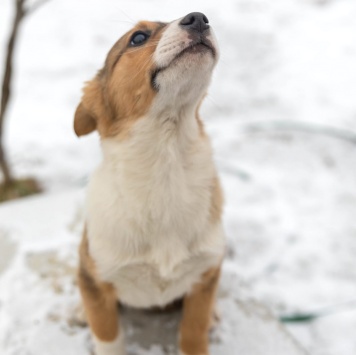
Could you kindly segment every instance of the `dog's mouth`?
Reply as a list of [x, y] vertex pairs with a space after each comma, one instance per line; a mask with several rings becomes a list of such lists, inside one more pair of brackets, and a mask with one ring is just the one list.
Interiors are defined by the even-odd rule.
[[216, 50], [212, 44], [207, 38], [203, 37], [204, 38], [200, 38], [197, 40], [193, 41], [185, 48], [179, 53], [175, 57], [172, 62], [183, 56], [184, 54], [189, 53], [200, 53], [209, 52], [213, 55], [214, 59], [216, 55]]
[[211, 41], [204, 37], [203, 37], [196, 40], [192, 40], [190, 44], [179, 52], [172, 60], [169, 64], [164, 67], [158, 68], [152, 71], [151, 76], [151, 84], [154, 89], [158, 90], [159, 88], [156, 82], [156, 79], [159, 73], [160, 73], [168, 68], [182, 57], [187, 54], [199, 54], [210, 53], [215, 59], [216, 55], [216, 50]]

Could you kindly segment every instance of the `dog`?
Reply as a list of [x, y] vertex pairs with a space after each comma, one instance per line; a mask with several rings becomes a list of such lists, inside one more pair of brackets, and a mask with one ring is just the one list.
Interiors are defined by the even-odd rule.
[[182, 319], [179, 330], [179, 355], [209, 355], [208, 337], [222, 262], [225, 251], [225, 238], [221, 220], [222, 216], [223, 198], [218, 176], [213, 162], [211, 145], [198, 112], [206, 93], [219, 55], [216, 40], [205, 14], [196, 12], [169, 23], [142, 21], [116, 42], [108, 54], [104, 66], [84, 88], [82, 99], [75, 112], [74, 129], [78, 137], [97, 130], [100, 136], [103, 155], [102, 162], [90, 179], [87, 195], [85, 227], [79, 251], [80, 258], [78, 282], [86, 316], [91, 330], [97, 355], [125, 355], [124, 333], [120, 326], [118, 302], [124, 305], [141, 308], [164, 307], [178, 299], [183, 301]]

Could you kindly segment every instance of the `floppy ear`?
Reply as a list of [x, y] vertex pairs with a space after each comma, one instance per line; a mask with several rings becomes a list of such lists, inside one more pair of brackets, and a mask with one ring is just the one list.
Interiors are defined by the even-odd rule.
[[96, 129], [97, 124], [95, 119], [91, 113], [87, 110], [84, 108], [83, 103], [80, 103], [77, 108], [75, 113], [74, 122], [74, 130], [76, 134], [78, 137], [84, 135], [88, 134], [92, 132]]

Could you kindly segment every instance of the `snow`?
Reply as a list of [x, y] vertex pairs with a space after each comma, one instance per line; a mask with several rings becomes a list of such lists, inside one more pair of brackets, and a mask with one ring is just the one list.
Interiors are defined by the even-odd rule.
[[[226, 194], [225, 225], [228, 236], [228, 254], [225, 262], [219, 302], [223, 318], [212, 339], [212, 354], [260, 354], [260, 346], [272, 354], [300, 354], [299, 348], [272, 315], [265, 317], [265, 305], [274, 316], [311, 312], [325, 315], [313, 321], [286, 325], [299, 343], [314, 355], [352, 355], [356, 353], [355, 327], [356, 258], [356, 148], [351, 141], [324, 134], [322, 127], [337, 128], [346, 135], [356, 134], [356, 40], [356, 2], [349, 0], [226, 0], [222, 3], [204, 1], [167, 3], [162, 0], [119, 2], [111, 0], [51, 0], [24, 22], [17, 51], [14, 92], [6, 128], [6, 139], [11, 161], [18, 176], [36, 175], [47, 191], [43, 196], [0, 205], [0, 354], [23, 354], [90, 353], [89, 330], [67, 322], [79, 297], [73, 281], [77, 261], [76, 250], [82, 226], [83, 189], [90, 173], [101, 159], [97, 134], [78, 140], [72, 130], [73, 113], [80, 98], [80, 88], [101, 66], [108, 50], [117, 38], [139, 19], [147, 19], [169, 21], [197, 9], [207, 14], [219, 40], [222, 55], [207, 99], [202, 109], [202, 115], [214, 146], [216, 160]], [[0, 6], [0, 61], [3, 56], [12, 13], [10, 0], [2, 0]], [[166, 348], [154, 346], [145, 351], [139, 343], [133, 343], [130, 351], [145, 354], [169, 354], [172, 344], [168, 342]], [[313, 132], [295, 128], [315, 127]]]
[[[92, 349], [88, 328], [80, 325], [76, 319], [79, 294], [75, 281], [75, 276], [77, 261], [77, 248], [83, 224], [82, 212], [84, 191], [81, 189], [65, 193], [49, 194], [42, 197], [32, 197], [20, 202], [10, 203], [0, 207], [0, 218], [2, 222], [2, 230], [0, 246], [3, 254], [9, 237], [5, 237], [4, 231], [9, 235], [11, 230], [12, 241], [18, 248], [12, 249], [13, 259], [11, 266], [1, 277], [0, 300], [0, 353], [6, 355], [21, 354], [52, 355], [69, 354], [89, 354]], [[281, 326], [264, 306], [238, 296], [238, 283], [234, 275], [227, 269], [223, 276], [219, 293], [219, 309], [223, 320], [211, 335], [212, 354], [231, 355], [238, 353], [259, 354], [280, 354], [301, 355], [306, 353]], [[177, 328], [180, 312], [161, 313], [145, 312], [125, 309], [123, 313], [123, 321], [127, 339], [129, 355], [140, 354], [154, 355], [163, 354], [176, 354]]]

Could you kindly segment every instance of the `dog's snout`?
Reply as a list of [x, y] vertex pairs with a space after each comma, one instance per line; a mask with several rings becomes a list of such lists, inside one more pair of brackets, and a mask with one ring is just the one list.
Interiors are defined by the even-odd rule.
[[181, 20], [180, 25], [183, 28], [187, 30], [193, 30], [202, 33], [208, 29], [209, 29], [209, 21], [207, 17], [202, 13], [198, 12], [194, 12], [187, 15]]

